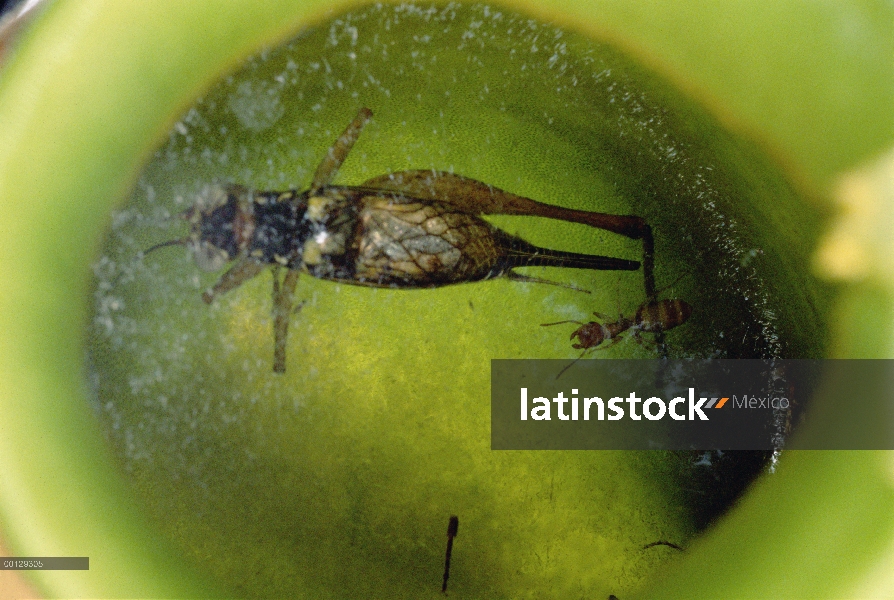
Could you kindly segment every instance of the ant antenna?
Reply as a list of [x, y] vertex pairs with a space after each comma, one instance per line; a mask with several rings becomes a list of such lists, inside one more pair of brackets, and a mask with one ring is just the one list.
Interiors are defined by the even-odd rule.
[[580, 356], [579, 356], [561, 370], [556, 376], [555, 380], [557, 380], [568, 370], [579, 361], [582, 359], [589, 349], [584, 349]]
[[563, 321], [555, 322], [551, 323], [541, 324], [541, 326], [551, 326], [569, 323], [576, 323], [574, 324], [584, 325], [585, 323], [581, 321], [573, 320], [565, 320]]
[[653, 547], [660, 546], [666, 546], [681, 551], [685, 549], [678, 545], [668, 541], [660, 540], [646, 545], [641, 549], [645, 550]]

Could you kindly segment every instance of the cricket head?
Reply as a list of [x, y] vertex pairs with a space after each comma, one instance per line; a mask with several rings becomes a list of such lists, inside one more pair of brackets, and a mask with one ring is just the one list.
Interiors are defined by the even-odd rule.
[[190, 234], [186, 237], [161, 243], [146, 250], [143, 255], [163, 247], [176, 245], [187, 246], [197, 266], [203, 271], [217, 271], [247, 249], [254, 233], [255, 223], [252, 196], [248, 189], [236, 184], [207, 184], [197, 195], [194, 205], [178, 216], [190, 224]]

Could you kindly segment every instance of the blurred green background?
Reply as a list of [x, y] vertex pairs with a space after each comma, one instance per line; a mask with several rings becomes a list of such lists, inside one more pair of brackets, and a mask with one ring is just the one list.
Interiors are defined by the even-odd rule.
[[[206, 595], [209, 588], [147, 523], [115, 470], [87, 401], [83, 362], [84, 323], [88, 320], [89, 269], [111, 207], [129, 193], [138, 170], [194, 98], [251, 51], [327, 14], [331, 3], [141, 4], [61, 1], [47, 7], [7, 56], [0, 79], [0, 197], [4, 207], [0, 347], [0, 456], [0, 520], [4, 534], [18, 554], [90, 555], [96, 557], [87, 578], [48, 572], [38, 582], [50, 596], [94, 597]], [[756, 140], [819, 207], [829, 202], [843, 173], [860, 167], [876, 174], [875, 160], [891, 145], [894, 129], [890, 111], [894, 99], [892, 9], [888, 3], [697, 3], [560, 2], [543, 4], [512, 3], [514, 8], [616, 45], [681, 88], [731, 130]], [[655, 597], [827, 597], [888, 595], [892, 586], [884, 566], [891, 563], [892, 461], [886, 453], [790, 453], [726, 521], [692, 552]], [[877, 261], [847, 282], [829, 324], [833, 356], [889, 357], [891, 344], [890, 272]], [[881, 223], [890, 220], [890, 186], [879, 185], [861, 198]], [[865, 235], [868, 257], [884, 255], [886, 237]], [[735, 561], [736, 568], [705, 572], [707, 556]]]

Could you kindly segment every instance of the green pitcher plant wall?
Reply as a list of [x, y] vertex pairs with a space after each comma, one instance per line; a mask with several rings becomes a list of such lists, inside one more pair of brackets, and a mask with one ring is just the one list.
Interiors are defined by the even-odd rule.
[[[750, 87], [706, 59], [697, 36], [668, 37], [661, 24], [700, 12], [699, 3], [681, 3], [677, 17], [655, 4], [655, 19], [612, 3], [555, 3], [554, 10], [505, 4], [246, 5], [130, 7], [52, 3], [21, 36], [0, 79], [0, 115], [14, 115], [26, 98], [64, 134], [44, 133], [23, 115], [0, 128], [0, 200], [17, 208], [10, 228], [51, 238], [11, 248], [4, 261], [11, 285], [2, 302], [24, 315], [3, 337], [3, 443], [11, 458], [0, 471], [0, 529], [18, 555], [90, 555], [90, 572], [35, 572], [34, 580], [49, 597], [199, 596], [420, 598], [447, 593], [460, 598], [829, 597], [891, 589], [881, 570], [892, 535], [890, 458], [884, 453], [537, 451], [490, 450], [490, 360], [496, 358], [753, 358], [887, 357], [891, 310], [885, 271], [847, 261], [848, 227], [828, 201], [837, 171], [862, 163], [893, 136], [889, 129], [855, 141], [844, 133], [876, 121], [872, 110], [829, 128], [829, 151], [819, 151], [787, 101], [769, 111], [762, 90], [788, 84], [793, 99], [809, 88], [820, 94], [814, 116], [824, 120], [835, 110], [825, 78], [845, 74], [854, 106], [878, 95], [874, 78], [846, 61], [830, 34], [814, 43], [830, 53], [828, 74], [807, 70], [815, 85], [769, 73]], [[570, 321], [637, 322], [649, 297], [679, 300], [666, 332], [634, 336], [624, 329], [608, 348], [590, 349]], [[746, 44], [775, 13], [760, 7], [731, 34], [745, 72], [759, 73], [779, 28], [749, 55]], [[362, 275], [326, 254], [360, 231], [389, 258]], [[79, 38], [107, 22], [110, 42], [142, 29], [157, 54], [113, 52]], [[95, 100], [76, 104], [33, 83], [70, 55], [86, 62], [55, 85]], [[587, 226], [592, 214], [634, 215], [650, 225], [655, 239]], [[479, 208], [495, 190], [540, 203], [509, 214]], [[877, 15], [857, 11], [866, 20], [860, 65], [879, 63]], [[479, 265], [493, 255], [495, 269], [440, 280], [455, 255]], [[697, 566], [720, 551], [739, 567], [708, 574]], [[792, 6], [808, 31], [823, 31], [821, 18]], [[452, 205], [425, 199], [431, 186], [449, 187]], [[113, 92], [102, 91], [106, 62], [119, 73]], [[28, 464], [60, 475], [54, 483], [28, 476]], [[51, 35], [71, 40], [71, 51], [46, 45]], [[177, 22], [205, 23], [207, 40]], [[404, 206], [399, 219], [370, 207]], [[238, 252], [249, 256], [221, 280]], [[792, 57], [812, 55], [794, 39]], [[409, 241], [422, 226], [428, 242]]]
[[[140, 254], [151, 245], [181, 238], [188, 228], [178, 214], [207, 199], [209, 182], [232, 182], [256, 190], [305, 190], [330, 146], [361, 106], [374, 108], [334, 181], [348, 186], [409, 169], [460, 174], [521, 195], [576, 209], [643, 216], [655, 230], [655, 279], [695, 306], [689, 324], [667, 337], [667, 351], [679, 357], [819, 356], [823, 340], [816, 307], [825, 301], [799, 267], [807, 258], [778, 220], [794, 212], [809, 232], [818, 226], [782, 175], [748, 143], [724, 132], [707, 116], [611, 48], [494, 6], [374, 6], [340, 15], [276, 48], [264, 51], [212, 88], [178, 122], [141, 176], [130, 202], [113, 216], [111, 231], [94, 271], [97, 281], [89, 347], [100, 419], [149, 512], [190, 555], [214, 557], [206, 566], [241, 594], [269, 597], [296, 593], [417, 597], [438, 582], [445, 515], [458, 514], [464, 523], [455, 565], [451, 593], [495, 598], [551, 593], [563, 597], [583, 588], [596, 597], [636, 592], [674, 552], [640, 547], [659, 539], [690, 540], [703, 507], [719, 501], [680, 490], [698, 480], [700, 494], [712, 494], [694, 457], [660, 453], [493, 453], [488, 446], [490, 358], [575, 357], [566, 328], [540, 328], [541, 322], [585, 318], [594, 309], [632, 311], [644, 298], [641, 272], [529, 268], [525, 273], [576, 288], [498, 279], [429, 289], [380, 288], [300, 276], [282, 375], [273, 372], [273, 279], [264, 272], [205, 306], [200, 296], [221, 275], [201, 273], [181, 246]], [[532, 217], [494, 217], [490, 222], [541, 247], [637, 260], [641, 243], [586, 226]], [[607, 351], [605, 356], [656, 356], [656, 349], [630, 342]], [[253, 208], [256, 226], [281, 193]], [[768, 195], [775, 200], [767, 214], [748, 211]], [[218, 221], [210, 216], [195, 226], [207, 230]], [[738, 469], [760, 467], [750, 455]]]

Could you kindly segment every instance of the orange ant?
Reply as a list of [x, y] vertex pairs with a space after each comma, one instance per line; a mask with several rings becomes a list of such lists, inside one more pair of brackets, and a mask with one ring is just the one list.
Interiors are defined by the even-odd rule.
[[[608, 348], [621, 340], [621, 334], [630, 329], [634, 330], [634, 337], [639, 338], [641, 332], [654, 333], [663, 332], [683, 324], [689, 319], [693, 310], [691, 305], [680, 299], [666, 299], [666, 300], [646, 302], [639, 306], [633, 319], [620, 315], [617, 321], [604, 323], [593, 321], [587, 323], [571, 320], [542, 324], [542, 326], [550, 326], [568, 323], [576, 323], [582, 325], [571, 334], [570, 339], [578, 338], [579, 343], [572, 344], [574, 348], [587, 350]], [[605, 321], [609, 317], [594, 311], [594, 316]], [[611, 342], [601, 348], [596, 348], [607, 341]]]
[[[544, 324], [540, 326], [550, 326], [573, 322], [582, 326], [571, 333], [570, 339], [578, 338], [579, 343], [573, 344], [573, 348], [587, 350], [608, 348], [621, 340], [621, 333], [632, 329], [637, 340], [641, 342], [640, 332], [646, 332], [658, 335], [685, 323], [692, 314], [692, 306], [683, 300], [677, 299], [654, 300], [657, 295], [675, 284], [681, 278], [677, 278], [672, 284], [650, 295], [650, 299], [639, 306], [632, 320], [620, 314], [617, 321], [603, 323], [592, 321], [585, 323], [574, 320], [567, 320]], [[609, 317], [594, 311], [594, 316], [604, 321], [608, 321]], [[610, 341], [609, 345], [598, 348], [602, 343]]]
[[[578, 342], [573, 344], [572, 348], [584, 350], [577, 360], [582, 358], [590, 351], [608, 348], [621, 341], [624, 331], [632, 330], [635, 339], [642, 344], [641, 332], [646, 332], [660, 336], [664, 332], [686, 323], [693, 311], [692, 305], [681, 299], [666, 299], [661, 301], [653, 300], [646, 301], [638, 307], [632, 319], [619, 314], [617, 321], [609, 321], [607, 316], [594, 311], [594, 316], [604, 322], [592, 321], [585, 323], [574, 320], [568, 320], [552, 323], [542, 324], [542, 326], [550, 326], [568, 323], [574, 323], [582, 325], [570, 334], [570, 340], [577, 338]], [[564, 374], [564, 369], [559, 375]]]

